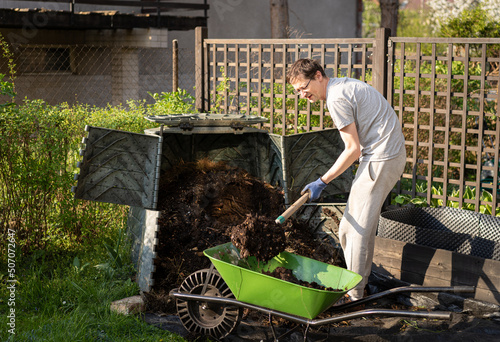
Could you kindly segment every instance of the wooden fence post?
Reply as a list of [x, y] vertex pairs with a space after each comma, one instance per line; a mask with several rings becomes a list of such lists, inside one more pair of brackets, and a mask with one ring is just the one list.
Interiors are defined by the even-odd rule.
[[203, 43], [207, 36], [207, 27], [196, 27], [195, 30], [195, 95], [195, 105], [198, 112], [201, 113], [206, 112], [204, 95], [205, 93], [204, 88], [205, 84], [204, 79], [204, 50]]
[[389, 34], [390, 30], [386, 28], [378, 28], [376, 31], [375, 48], [375, 52], [373, 62], [373, 85], [383, 96], [387, 98], [387, 82], [388, 74], [387, 76], [388, 66], [388, 46]]
[[176, 92], [178, 89], [178, 42], [175, 38], [172, 42], [172, 92]]

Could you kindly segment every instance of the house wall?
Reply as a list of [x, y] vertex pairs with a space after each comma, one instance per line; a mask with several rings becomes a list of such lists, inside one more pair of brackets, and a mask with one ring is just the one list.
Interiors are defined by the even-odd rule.
[[[60, 70], [24, 70], [25, 63], [16, 63], [19, 67], [15, 88], [21, 98], [42, 98], [50, 103], [69, 102], [81, 102], [99, 106], [108, 103], [124, 103], [129, 98], [150, 100], [149, 92], [172, 91], [172, 60], [171, 41], [177, 38], [179, 47], [179, 87], [194, 93], [194, 56], [195, 36], [194, 31], [170, 31], [158, 28], [123, 30], [44, 30], [49, 15], [54, 15], [54, 11], [69, 10], [69, 3], [7, 0], [0, 2], [0, 8], [44, 8], [50, 11], [40, 13], [34, 17], [36, 22], [26, 22], [23, 28], [13, 29], [2, 28], [0, 23], [0, 33], [16, 47], [16, 58], [27, 59], [37, 58], [41, 64], [48, 58], [39, 51], [30, 51], [26, 48], [47, 49], [54, 46], [71, 48], [70, 69]], [[295, 0], [288, 0], [291, 38], [351, 38], [360, 36], [362, 0], [315, 0], [310, 2]], [[208, 38], [271, 38], [270, 0], [209, 0], [208, 23]], [[110, 10], [110, 7], [75, 4], [75, 12], [85, 11]], [[164, 14], [180, 16], [204, 16], [203, 11], [177, 11]], [[139, 7], [114, 7], [121, 13], [140, 12]], [[7, 66], [4, 60], [0, 60], [0, 72], [6, 73]], [[116, 48], [124, 50], [124, 58], [116, 58]], [[137, 55], [128, 48], [151, 51]], [[91, 53], [92, 49], [104, 50], [97, 54]], [[136, 68], [130, 63], [140, 63]], [[154, 74], [147, 71], [155, 68]], [[177, 0], [184, 2], [194, 2], [189, 0]], [[121, 66], [116, 66], [119, 61], [123, 62]]]
[[[298, 38], [348, 38], [361, 37], [361, 25], [362, 1], [328, 0], [314, 0], [309, 2], [297, 0], [288, 0], [290, 29], [291, 37]], [[271, 38], [270, 0], [254, 0], [250, 1], [236, 0], [217, 0], [209, 1], [210, 9], [208, 15], [208, 38]], [[170, 31], [170, 39], [178, 39], [180, 48], [189, 48], [194, 46], [194, 32]]]
[[[309, 2], [298, 0], [288, 0], [289, 12], [290, 30], [292, 37], [303, 38], [347, 38], [360, 37], [362, 5], [362, 0], [347, 1], [343, 0], [314, 0]], [[208, 38], [271, 38], [270, 11], [270, 0], [254, 0], [250, 1], [236, 0], [209, 0], [210, 9], [208, 11]], [[8, 0], [0, 2], [0, 8], [44, 8], [50, 10], [69, 10], [69, 4], [33, 1], [19, 1]], [[170, 31], [170, 39], [178, 39], [181, 48], [194, 48], [194, 31]], [[117, 10], [123, 13], [140, 12], [138, 7], [116, 7], [111, 9], [104, 6], [94, 6], [75, 4], [75, 11]], [[197, 16], [203, 16], [203, 11], [177, 11], [170, 13], [174, 15]], [[178, 0], [178, 2], [193, 2], [189, 0]], [[39, 24], [43, 24], [42, 17]]]

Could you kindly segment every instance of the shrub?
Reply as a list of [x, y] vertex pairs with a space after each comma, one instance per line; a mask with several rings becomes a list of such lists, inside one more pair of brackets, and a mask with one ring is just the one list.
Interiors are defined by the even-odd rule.
[[[168, 115], [168, 111], [189, 110], [189, 103], [180, 104], [177, 100], [170, 104], [171, 99], [182, 98], [185, 94], [181, 91], [173, 94], [164, 94], [154, 99], [158, 101], [148, 107], [141, 101], [131, 101], [127, 103], [128, 107], [120, 106], [109, 106], [104, 108], [90, 107], [86, 105], [49, 105], [41, 100], [26, 100], [20, 105], [13, 104], [0, 107], [0, 236], [5, 237], [9, 229], [16, 231], [16, 242], [22, 251], [29, 252], [39, 249], [49, 250], [78, 248], [79, 243], [86, 241], [90, 242], [98, 236], [102, 238], [119, 228], [124, 226], [128, 207], [104, 203], [76, 200], [70, 188], [75, 184], [74, 176], [78, 171], [76, 164], [80, 157], [78, 153], [86, 124], [101, 127], [134, 132], [139, 132], [158, 125], [144, 119], [144, 115], [154, 114], [159, 107], [166, 109], [162, 112]], [[7, 84], [2, 87], [3, 96], [10, 91], [14, 86]]]

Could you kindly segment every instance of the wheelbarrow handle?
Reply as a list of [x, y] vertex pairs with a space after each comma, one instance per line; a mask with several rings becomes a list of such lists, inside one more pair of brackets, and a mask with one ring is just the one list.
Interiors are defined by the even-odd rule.
[[309, 199], [310, 193], [311, 192], [307, 191], [285, 211], [277, 218], [276, 218], [275, 222], [278, 224], [282, 224], [283, 223], [294, 213]]

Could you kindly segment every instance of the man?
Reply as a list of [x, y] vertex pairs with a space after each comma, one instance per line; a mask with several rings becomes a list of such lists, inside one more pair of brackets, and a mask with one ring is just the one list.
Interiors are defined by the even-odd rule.
[[294, 88], [297, 93], [311, 102], [326, 100], [327, 107], [345, 145], [344, 150], [329, 170], [317, 180], [305, 186], [302, 192], [310, 191], [310, 201], [317, 200], [327, 184], [340, 175], [359, 158], [359, 165], [351, 189], [344, 214], [339, 227], [339, 236], [348, 269], [361, 275], [364, 279], [348, 293], [348, 300], [357, 300], [362, 298], [371, 270], [376, 230], [383, 202], [402, 174], [406, 159], [403, 133], [397, 115], [384, 97], [371, 86], [361, 81], [349, 78], [331, 78], [327, 77], [322, 66], [317, 61], [309, 59], [301, 59], [296, 61], [288, 71], [287, 80]]

